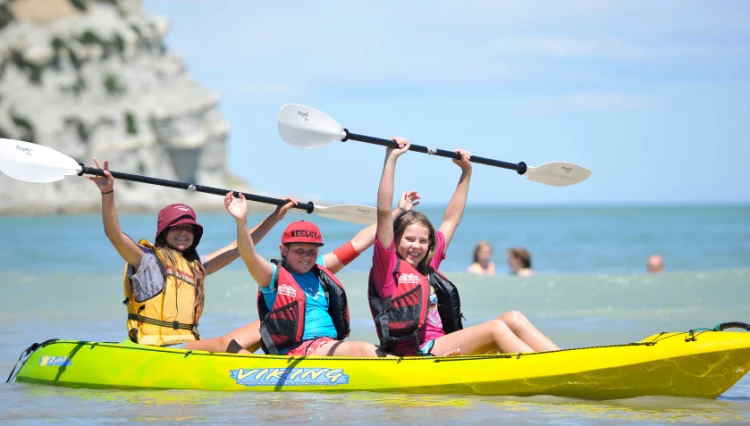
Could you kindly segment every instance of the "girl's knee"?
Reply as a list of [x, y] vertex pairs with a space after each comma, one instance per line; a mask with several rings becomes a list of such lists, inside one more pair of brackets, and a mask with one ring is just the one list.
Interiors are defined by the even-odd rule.
[[519, 311], [512, 310], [505, 313], [498, 318], [498, 319], [502, 321], [510, 327], [512, 328], [516, 325], [520, 325], [528, 322], [527, 318]]

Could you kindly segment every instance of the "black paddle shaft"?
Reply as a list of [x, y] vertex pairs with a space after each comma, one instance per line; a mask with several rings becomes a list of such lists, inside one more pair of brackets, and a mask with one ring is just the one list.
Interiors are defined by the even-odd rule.
[[[527, 170], [527, 166], [525, 162], [513, 163], [505, 162], [472, 155], [470, 159], [471, 162], [503, 168], [517, 171], [517, 173], [521, 175], [525, 174]], [[343, 129], [346, 135], [341, 141], [354, 140], [367, 143], [395, 148], [399, 147], [397, 143], [391, 140], [350, 133], [347, 129]], [[460, 155], [456, 152], [439, 149], [430, 148], [423, 146], [411, 144], [409, 150], [412, 151], [454, 159], [460, 159]]]
[[[225, 196], [230, 190], [175, 181], [149, 177], [114, 171], [109, 171], [115, 178], [167, 187], [175, 188], [223, 196]], [[287, 204], [286, 200], [246, 193], [242, 193], [247, 200], [280, 206]], [[79, 175], [87, 174], [101, 176], [105, 176], [104, 171], [101, 169], [87, 167], [80, 163], [82, 169]], [[304, 210], [308, 213], [312, 213], [315, 207], [312, 201], [305, 203], [300, 203], [292, 207]], [[232, 191], [235, 197], [239, 197], [240, 192]]]

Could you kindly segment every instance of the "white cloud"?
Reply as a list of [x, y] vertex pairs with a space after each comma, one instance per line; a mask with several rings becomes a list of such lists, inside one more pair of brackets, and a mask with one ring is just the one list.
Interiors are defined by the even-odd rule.
[[654, 102], [645, 98], [633, 95], [614, 93], [576, 93], [548, 99], [532, 101], [526, 105], [523, 109], [531, 112], [554, 112], [566, 110], [611, 110], [640, 109], [649, 108], [654, 106]]

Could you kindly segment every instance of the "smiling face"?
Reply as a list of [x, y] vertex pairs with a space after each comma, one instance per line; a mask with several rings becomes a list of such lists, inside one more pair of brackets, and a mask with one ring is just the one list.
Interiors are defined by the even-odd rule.
[[430, 246], [430, 233], [428, 228], [418, 223], [412, 223], [406, 227], [399, 241], [397, 251], [400, 257], [412, 266], [418, 268], [419, 263], [427, 256]]
[[194, 240], [194, 232], [193, 225], [186, 224], [182, 224], [167, 228], [166, 235], [166, 240], [170, 247], [181, 252], [191, 247]]
[[285, 267], [291, 271], [300, 274], [304, 274], [310, 271], [317, 262], [319, 246], [315, 244], [303, 243], [290, 243], [280, 245], [281, 255], [285, 258], [286, 262]]
[[393, 222], [394, 234], [394, 242], [398, 256], [423, 274], [429, 273], [429, 266], [434, 256], [436, 241], [436, 233], [434, 228], [425, 214], [411, 210], [400, 214]]

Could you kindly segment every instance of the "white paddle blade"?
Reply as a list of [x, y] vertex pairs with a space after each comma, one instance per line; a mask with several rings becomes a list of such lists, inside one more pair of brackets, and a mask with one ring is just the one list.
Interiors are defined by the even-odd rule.
[[32, 143], [8, 139], [0, 139], [0, 171], [12, 178], [23, 181], [34, 183], [47, 183], [61, 180], [67, 175], [74, 175], [80, 172], [81, 166], [73, 159], [51, 148]]
[[340, 124], [324, 113], [315, 109], [303, 105], [295, 104], [284, 104], [279, 112], [278, 121], [279, 132], [282, 139], [287, 143], [294, 146], [305, 148], [317, 148], [325, 146], [334, 141], [340, 141], [346, 136], [343, 128]]
[[542, 165], [538, 167], [528, 167], [524, 175], [527, 179], [544, 184], [561, 187], [573, 185], [581, 182], [587, 179], [591, 174], [590, 170], [582, 166], [573, 163], [565, 162], [554, 162]]
[[342, 204], [328, 207], [319, 206], [315, 206], [313, 213], [326, 218], [354, 223], [369, 225], [376, 223], [376, 208], [364, 205], [350, 204]]

